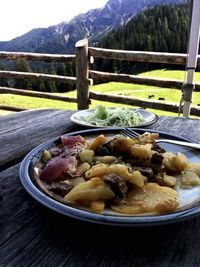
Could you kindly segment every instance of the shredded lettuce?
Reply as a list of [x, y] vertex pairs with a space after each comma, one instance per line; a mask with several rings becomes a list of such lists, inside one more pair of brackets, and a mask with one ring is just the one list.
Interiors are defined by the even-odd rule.
[[104, 127], [109, 126], [118, 127], [116, 126], [123, 127], [131, 127], [136, 126], [144, 122], [145, 120], [143, 116], [136, 110], [135, 110], [128, 108], [105, 108], [105, 107], [101, 105], [97, 105], [92, 114], [88, 116], [83, 118], [84, 122], [95, 126], [100, 126]]

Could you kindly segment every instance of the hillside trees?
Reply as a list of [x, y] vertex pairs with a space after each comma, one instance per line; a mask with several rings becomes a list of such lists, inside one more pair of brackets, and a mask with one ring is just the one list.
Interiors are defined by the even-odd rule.
[[[124, 26], [113, 31], [106, 36], [99, 42], [98, 46], [103, 48], [128, 50], [143, 51], [165, 52], [178, 53], [186, 53], [187, 51], [188, 30], [189, 20], [189, 11], [186, 5], [164, 5], [162, 6], [157, 6], [152, 9], [148, 9], [142, 13], [138, 15], [132, 19]], [[104, 71], [104, 67], [106, 63], [106, 69], [109, 69], [106, 60], [96, 62], [96, 67]], [[130, 67], [130, 64], [127, 64], [128, 68]], [[124, 67], [124, 63], [120, 65]], [[120, 70], [118, 67], [118, 71]]]

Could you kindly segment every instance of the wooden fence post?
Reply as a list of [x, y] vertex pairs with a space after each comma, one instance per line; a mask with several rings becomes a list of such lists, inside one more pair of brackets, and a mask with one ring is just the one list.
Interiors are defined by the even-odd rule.
[[78, 41], [75, 46], [76, 48], [76, 74], [77, 80], [76, 84], [77, 90], [77, 94], [78, 110], [86, 109], [89, 108], [89, 70], [88, 51], [88, 42], [87, 38], [82, 40]]

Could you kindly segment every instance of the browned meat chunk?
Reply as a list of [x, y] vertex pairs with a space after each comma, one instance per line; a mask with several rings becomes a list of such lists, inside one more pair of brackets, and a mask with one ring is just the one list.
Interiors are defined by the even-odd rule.
[[111, 187], [112, 191], [114, 192], [116, 196], [120, 198], [124, 198], [126, 193], [128, 190], [127, 186], [125, 182], [122, 177], [119, 176], [114, 174], [103, 175], [103, 180], [108, 183]]

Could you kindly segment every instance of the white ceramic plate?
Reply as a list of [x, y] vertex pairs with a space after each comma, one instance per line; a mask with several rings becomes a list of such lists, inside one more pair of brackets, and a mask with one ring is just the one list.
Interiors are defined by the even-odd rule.
[[[75, 113], [70, 117], [70, 120], [74, 123], [82, 126], [89, 127], [94, 127], [103, 128], [106, 126], [99, 126], [85, 122], [84, 118], [85, 119], [89, 116], [94, 113], [95, 109], [85, 109], [87, 110], [82, 110]], [[144, 127], [148, 125], [152, 124], [157, 121], [157, 115], [154, 114], [154, 113], [147, 111], [144, 109], [132, 109], [130, 110], [136, 111], [143, 116], [144, 120], [141, 124], [128, 126], [126, 127]], [[114, 107], [111, 107], [106, 109], [112, 110], [116, 109]], [[117, 125], [113, 127], [118, 127], [118, 125]]]
[[[119, 226], [142, 226], [166, 224], [181, 221], [196, 216], [200, 214], [200, 186], [193, 187], [190, 189], [180, 190], [179, 195], [180, 193], [180, 208], [176, 211], [171, 213], [158, 215], [146, 215], [130, 216], [120, 215], [107, 210], [106, 210], [104, 214], [100, 214], [59, 202], [47, 194], [40, 188], [36, 182], [35, 170], [34, 168], [36, 163], [41, 156], [41, 151], [44, 149], [48, 149], [54, 146], [58, 142], [59, 138], [54, 138], [38, 146], [30, 152], [24, 159], [20, 168], [20, 178], [23, 185], [27, 192], [40, 203], [49, 208], [57, 212], [70, 217], [95, 223]], [[200, 162], [200, 152], [194, 149], [172, 144], [162, 143], [161, 146], [167, 151], [174, 152], [172, 153], [180, 152], [184, 153], [188, 158], [190, 162]], [[87, 138], [94, 136], [100, 133], [107, 135], [120, 133], [121, 128], [109, 129], [111, 128], [106, 128], [102, 129], [92, 129], [70, 133], [67, 135], [77, 135], [79, 134]], [[166, 138], [171, 139], [189, 141], [178, 136], [168, 134], [163, 132], [159, 132], [161, 138]], [[141, 129], [137, 128], [133, 129], [140, 134], [146, 132], [146, 129]], [[147, 129], [150, 132], [155, 132], [157, 131]]]

